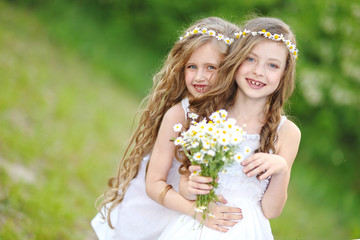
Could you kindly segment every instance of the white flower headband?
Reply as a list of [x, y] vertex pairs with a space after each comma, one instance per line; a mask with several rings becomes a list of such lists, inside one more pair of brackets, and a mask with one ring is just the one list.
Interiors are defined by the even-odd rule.
[[212, 30], [205, 28], [196, 27], [191, 31], [187, 32], [183, 37], [180, 37], [180, 41], [189, 36], [195, 34], [201, 34], [205, 35], [212, 36], [216, 37], [217, 40], [221, 41], [221, 40], [225, 42], [226, 44], [231, 45], [234, 41], [234, 39], [232, 38], [227, 37], [220, 33], [217, 34], [214, 30]]
[[242, 31], [238, 32], [234, 33], [234, 34], [237, 39], [241, 37], [245, 37], [247, 34], [251, 33], [253, 36], [262, 35], [267, 38], [271, 40], [278, 41], [283, 41], [286, 45], [290, 52], [296, 60], [297, 58], [298, 60], [298, 49], [297, 49], [295, 44], [291, 43], [291, 41], [284, 38], [282, 34], [271, 34], [271, 33], [264, 30], [256, 32], [252, 32], [249, 30], [245, 29]]

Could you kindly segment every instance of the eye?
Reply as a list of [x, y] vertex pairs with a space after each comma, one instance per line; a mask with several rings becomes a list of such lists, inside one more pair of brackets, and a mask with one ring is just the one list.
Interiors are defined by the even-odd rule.
[[216, 67], [214, 66], [208, 66], [208, 70], [216, 70]]
[[279, 67], [275, 64], [269, 64], [269, 67], [274, 69], [278, 69]]
[[247, 61], [252, 62], [256, 61], [255, 60], [255, 59], [251, 57], [247, 57]]
[[196, 66], [194, 65], [188, 65], [187, 68], [190, 69], [196, 69]]

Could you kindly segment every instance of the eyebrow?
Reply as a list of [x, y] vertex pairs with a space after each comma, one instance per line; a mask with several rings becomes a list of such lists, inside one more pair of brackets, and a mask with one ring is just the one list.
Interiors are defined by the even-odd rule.
[[[282, 62], [282, 61], [276, 58], [270, 58], [267, 60], [274, 61], [275, 61], [279, 63], [280, 65]], [[255, 55], [253, 56], [258, 57], [258, 55], [253, 52], [251, 52], [247, 55], [249, 56], [250, 55]]]
[[[214, 63], [216, 62], [213, 63], [209, 62], [205, 62], [204, 65], [217, 65], [217, 66], [221, 64], [219, 63]], [[196, 63], [191, 62], [187, 62], [186, 65], [190, 64], [197, 65]]]

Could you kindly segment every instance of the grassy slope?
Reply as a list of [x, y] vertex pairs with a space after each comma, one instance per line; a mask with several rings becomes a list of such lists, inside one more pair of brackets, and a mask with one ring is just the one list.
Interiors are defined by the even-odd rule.
[[42, 25], [26, 12], [20, 11], [0, 2], [0, 130], [0, 239], [80, 239], [91, 238], [92, 232], [89, 224], [90, 220], [95, 214], [94, 201], [101, 192], [109, 175], [114, 174], [123, 144], [129, 136], [130, 128], [134, 114], [138, 107], [139, 101], [105, 76], [94, 72], [84, 61], [49, 41]]
[[[101, 192], [107, 177], [114, 173], [121, 150], [121, 146], [128, 137], [132, 119], [139, 101], [123, 90], [105, 75], [95, 72], [87, 62], [50, 41], [43, 25], [29, 14], [0, 2], [0, 175], [0, 239], [92, 239], [93, 235], [89, 223], [95, 212], [93, 205], [95, 199]], [[297, 168], [295, 163], [293, 177], [290, 187], [289, 200], [281, 217], [271, 221], [275, 239], [348, 239], [349, 235], [347, 228], [341, 221], [339, 211], [328, 206], [325, 199], [321, 202], [301, 192], [306, 183], [310, 189], [312, 184], [300, 177], [308, 174]]]

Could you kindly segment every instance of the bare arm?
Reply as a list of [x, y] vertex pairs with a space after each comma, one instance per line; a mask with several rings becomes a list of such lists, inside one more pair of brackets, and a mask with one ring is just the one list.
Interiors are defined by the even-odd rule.
[[281, 128], [279, 132], [277, 146], [277, 154], [257, 153], [242, 162], [242, 165], [245, 166], [244, 171], [249, 177], [259, 175], [259, 179], [262, 180], [271, 176], [270, 182], [267, 189], [264, 194], [262, 200], [262, 209], [265, 217], [269, 219], [278, 217], [281, 213], [285, 205], [287, 198], [287, 192], [292, 166], [298, 151], [301, 135], [300, 131], [296, 125], [290, 121], [288, 119]]
[[175, 146], [171, 139], [177, 137], [177, 133], [173, 131], [173, 126], [177, 123], [184, 123], [184, 112], [180, 104], [177, 104], [166, 113], [164, 117], [158, 133], [158, 136], [154, 145], [149, 164], [146, 179], [146, 191], [150, 198], [170, 209], [189, 215], [193, 215], [193, 202], [187, 200], [174, 190], [170, 189], [165, 195], [162, 202], [160, 198], [162, 192], [167, 186], [167, 175], [172, 165], [174, 154]]

